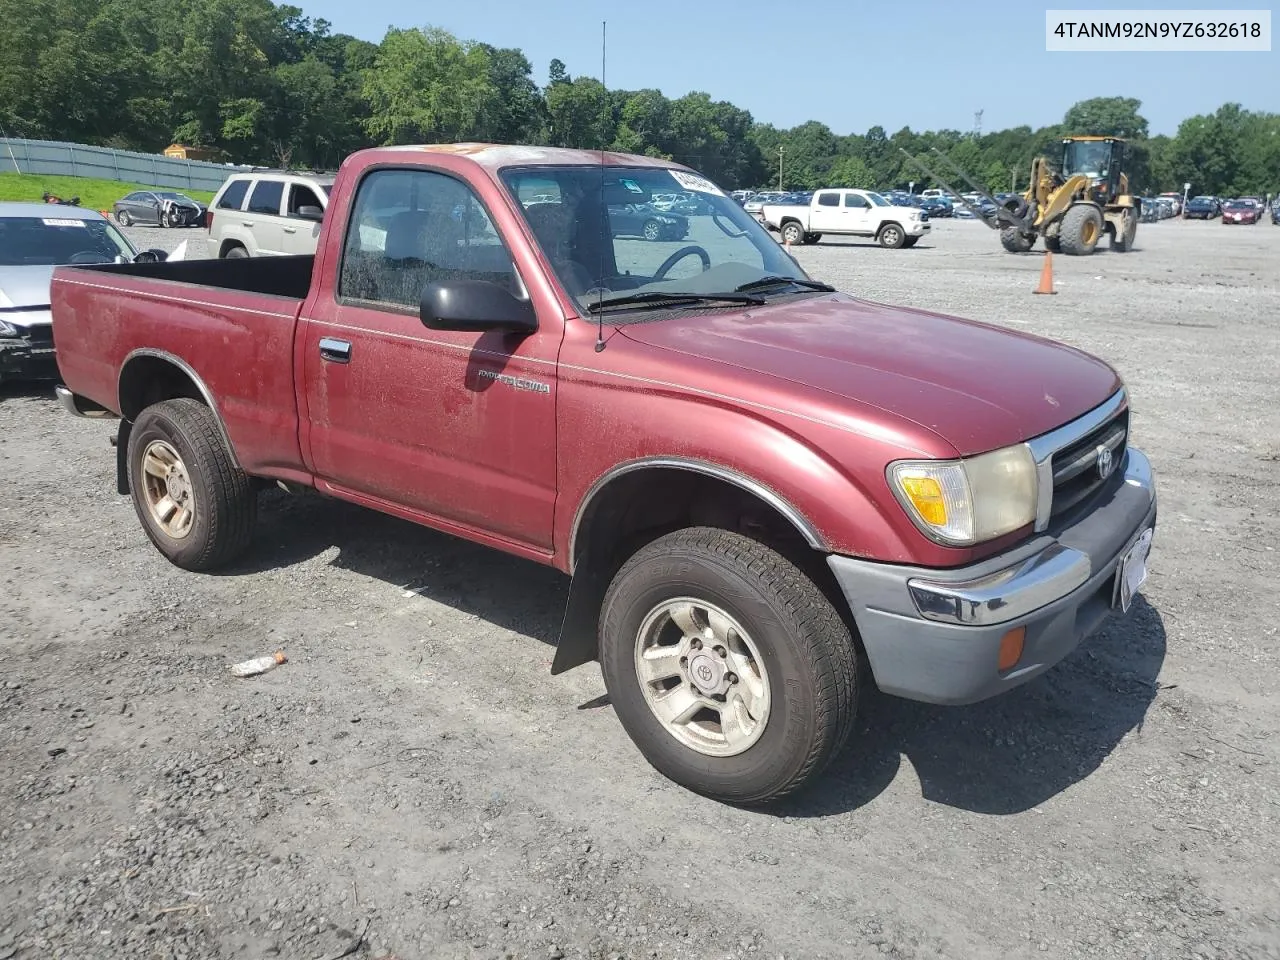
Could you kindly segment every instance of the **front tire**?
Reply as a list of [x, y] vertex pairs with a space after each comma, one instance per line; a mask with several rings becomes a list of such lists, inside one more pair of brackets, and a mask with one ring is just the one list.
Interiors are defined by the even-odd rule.
[[642, 234], [645, 240], [650, 241], [656, 241], [661, 238], [662, 230], [661, 226], [656, 220], [649, 220], [644, 223], [642, 230]]
[[666, 535], [645, 546], [625, 563], [608, 588], [600, 619], [600, 658], [603, 675], [620, 722], [647, 760], [663, 775], [694, 792], [731, 804], [762, 804], [785, 796], [809, 784], [838, 752], [851, 731], [857, 700], [859, 660], [849, 629], [818, 587], [777, 551], [739, 534], [712, 528], [689, 528]]
[[145, 532], [162, 554], [179, 568], [196, 571], [212, 569], [230, 562], [244, 552], [250, 542], [256, 518], [257, 496], [249, 477], [233, 464], [231, 453], [221, 435], [216, 416], [207, 406], [193, 399], [177, 397], [143, 409], [129, 434], [128, 475], [131, 497]]
[[1014, 227], [1005, 227], [1000, 232], [1001, 243], [1005, 250], [1011, 253], [1022, 253], [1029, 252], [1034, 245], [1036, 238], [1034, 234], [1026, 234]]
[[1096, 207], [1086, 203], [1078, 203], [1067, 210], [1062, 219], [1059, 235], [1059, 245], [1063, 253], [1076, 256], [1089, 255], [1093, 253], [1104, 232], [1102, 214]]
[[242, 246], [238, 244], [233, 244], [227, 248], [222, 257], [228, 259], [233, 258], [245, 258], [249, 257], [248, 251]]
[[883, 225], [877, 238], [882, 247], [893, 249], [901, 248], [905, 242], [906, 234], [902, 227], [896, 223], [891, 223]]

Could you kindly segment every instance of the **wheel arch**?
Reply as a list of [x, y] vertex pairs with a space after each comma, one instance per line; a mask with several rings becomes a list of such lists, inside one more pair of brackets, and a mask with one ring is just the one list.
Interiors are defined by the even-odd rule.
[[766, 485], [735, 470], [701, 460], [672, 456], [654, 456], [628, 461], [609, 470], [590, 487], [574, 515], [567, 544], [570, 595], [551, 672], [556, 675], [598, 658], [598, 621], [603, 594], [623, 561], [646, 543], [672, 530], [688, 526], [712, 526], [751, 536], [776, 549], [803, 570], [830, 599], [853, 630], [852, 615], [825, 561], [831, 548], [816, 526], [793, 504]]
[[730, 468], [696, 459], [673, 457], [646, 457], [626, 462], [609, 470], [592, 485], [575, 512], [568, 542], [568, 570], [572, 574], [585, 548], [593, 524], [610, 505], [610, 500], [623, 496], [627, 489], [641, 482], [640, 474], [647, 474], [648, 480], [683, 473], [701, 477], [747, 494], [787, 523], [814, 550], [827, 550], [828, 546], [820, 533], [798, 508], [764, 484]]
[[146, 407], [164, 400], [186, 397], [203, 403], [213, 413], [220, 436], [225, 444], [233, 466], [240, 467], [222, 415], [211, 391], [191, 365], [181, 358], [169, 352], [151, 348], [140, 348], [131, 352], [122, 364], [117, 384], [117, 407], [124, 422], [131, 423]]

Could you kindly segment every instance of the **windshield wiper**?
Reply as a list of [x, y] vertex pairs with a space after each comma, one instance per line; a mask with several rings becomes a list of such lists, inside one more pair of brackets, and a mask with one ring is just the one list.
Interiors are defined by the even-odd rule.
[[788, 283], [812, 290], [824, 292], [836, 292], [836, 288], [828, 284], [820, 282], [780, 276], [768, 276], [743, 284], [735, 288], [735, 292], [743, 292]]
[[586, 308], [589, 313], [597, 313], [614, 306], [643, 305], [664, 305], [677, 306], [707, 302], [718, 302], [748, 305], [761, 305], [766, 302], [763, 298], [737, 292], [729, 293], [704, 294], [688, 292], [671, 292], [647, 291], [591, 302]]

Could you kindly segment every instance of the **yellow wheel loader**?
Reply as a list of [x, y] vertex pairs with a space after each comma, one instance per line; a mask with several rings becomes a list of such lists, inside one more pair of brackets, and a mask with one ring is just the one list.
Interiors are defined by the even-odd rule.
[[[1030, 184], [1022, 196], [1006, 196], [1002, 202], [992, 199], [940, 151], [934, 151], [988, 202], [988, 214], [962, 200], [987, 225], [999, 231], [1004, 249], [1014, 253], [1030, 251], [1039, 235], [1044, 237], [1046, 249], [1071, 255], [1091, 255], [1105, 234], [1112, 250], [1125, 253], [1133, 247], [1141, 208], [1130, 192], [1125, 166], [1125, 140], [1094, 135], [1063, 138], [1061, 161], [1056, 166], [1043, 156], [1032, 161]], [[909, 154], [907, 158], [951, 191], [944, 181]]]

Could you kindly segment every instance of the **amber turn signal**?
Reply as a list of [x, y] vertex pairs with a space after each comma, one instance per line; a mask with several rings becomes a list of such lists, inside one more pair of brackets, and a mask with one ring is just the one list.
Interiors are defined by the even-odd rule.
[[1017, 627], [1005, 633], [1001, 639], [999, 650], [998, 669], [1002, 672], [1012, 669], [1019, 661], [1023, 652], [1025, 637], [1025, 627]]

